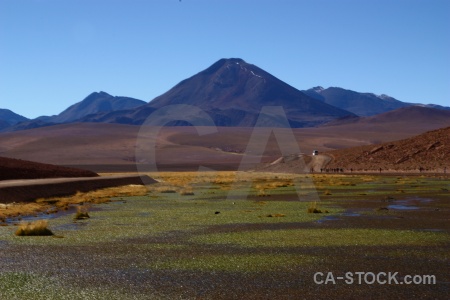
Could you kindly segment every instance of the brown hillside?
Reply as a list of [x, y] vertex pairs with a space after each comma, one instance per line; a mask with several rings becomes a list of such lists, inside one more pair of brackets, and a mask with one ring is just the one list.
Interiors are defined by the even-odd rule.
[[332, 151], [328, 153], [335, 159], [327, 166], [331, 168], [341, 168], [357, 170], [379, 170], [380, 167], [384, 170], [411, 171], [422, 169], [425, 170], [442, 172], [446, 168], [450, 173], [450, 127], [427, 132], [423, 134], [402, 140], [375, 145], [370, 145]]
[[99, 175], [90, 171], [47, 164], [38, 163], [29, 161], [0, 157], [0, 180], [25, 179], [57, 178], [74, 177], [95, 177]]

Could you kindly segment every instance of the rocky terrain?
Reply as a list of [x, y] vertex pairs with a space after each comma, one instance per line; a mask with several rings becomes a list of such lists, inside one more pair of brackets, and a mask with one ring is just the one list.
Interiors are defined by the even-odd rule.
[[427, 132], [407, 139], [374, 145], [369, 145], [331, 151], [326, 153], [334, 158], [327, 168], [341, 168], [357, 170], [385, 170], [408, 171], [431, 171], [444, 172], [444, 167], [450, 173], [450, 127], [447, 127]]

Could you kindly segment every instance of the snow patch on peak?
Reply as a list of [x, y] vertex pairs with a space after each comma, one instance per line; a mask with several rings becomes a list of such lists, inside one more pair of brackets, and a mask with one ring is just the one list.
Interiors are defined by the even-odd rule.
[[250, 71], [252, 75], [256, 76], [257, 77], [262, 78], [262, 76], [256, 74], [252, 71]]
[[311, 89], [313, 90], [313, 91], [317, 93], [320, 93], [325, 90], [322, 86], [318, 86]]
[[385, 94], [382, 94], [378, 96], [377, 97], [384, 100], [388, 100], [392, 98], [392, 97], [389, 96]]

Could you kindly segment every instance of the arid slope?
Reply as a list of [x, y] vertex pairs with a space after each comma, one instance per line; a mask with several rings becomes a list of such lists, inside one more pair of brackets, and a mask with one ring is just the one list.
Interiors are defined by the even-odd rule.
[[450, 127], [431, 131], [406, 139], [374, 145], [370, 145], [332, 151], [328, 153], [335, 158], [329, 166], [331, 168], [342, 167], [347, 169], [362, 170], [392, 170], [415, 170], [419, 171], [434, 170], [442, 172], [445, 167], [450, 172]]

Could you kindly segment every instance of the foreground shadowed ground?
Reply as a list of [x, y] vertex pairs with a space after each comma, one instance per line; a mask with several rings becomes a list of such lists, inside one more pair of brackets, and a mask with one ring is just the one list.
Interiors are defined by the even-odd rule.
[[22, 160], [3, 157], [0, 157], [0, 180], [27, 179], [54, 178], [86, 177], [95, 177], [99, 175], [91, 171], [80, 169], [40, 163]]
[[[115, 198], [113, 202], [96, 206], [88, 220], [74, 222], [69, 214], [48, 220], [54, 233], [65, 238], [14, 236], [15, 226], [0, 227], [0, 297], [11, 299], [244, 299], [315, 299], [344, 298], [399, 299], [422, 298], [445, 299], [450, 290], [450, 276], [448, 272], [449, 226], [450, 206], [448, 202], [449, 179], [420, 177], [317, 175], [313, 177], [318, 202], [315, 206], [327, 213], [317, 214], [306, 213], [315, 190], [300, 191], [300, 201], [294, 190], [295, 184], [306, 183], [308, 179], [297, 175], [265, 174], [244, 175], [236, 186], [233, 182], [235, 173], [205, 174], [193, 180], [192, 174], [159, 174], [163, 182], [152, 186], [147, 196]], [[402, 281], [406, 275], [436, 275], [436, 284], [430, 285], [357, 284], [357, 275], [353, 284], [347, 284], [342, 280], [337, 280], [336, 284], [314, 284], [315, 272], [332, 272], [336, 276], [344, 276], [346, 272], [398, 272], [397, 280]], [[234, 190], [243, 195], [247, 186], [249, 193], [247, 199], [226, 200], [229, 191]]]

